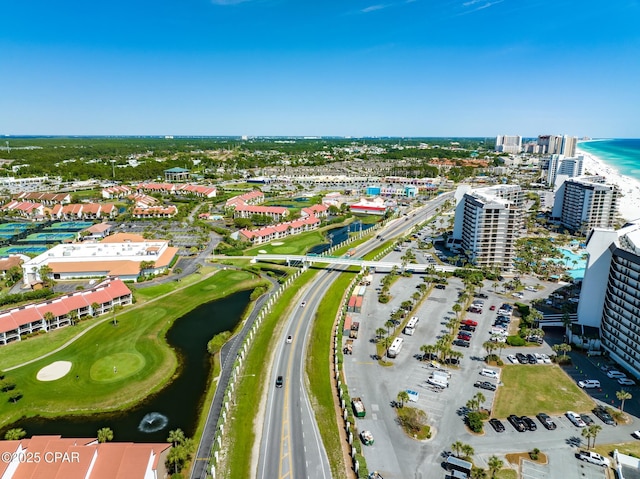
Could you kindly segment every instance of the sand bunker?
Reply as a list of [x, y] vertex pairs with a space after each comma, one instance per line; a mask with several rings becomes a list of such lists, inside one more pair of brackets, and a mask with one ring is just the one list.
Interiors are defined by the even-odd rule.
[[53, 381], [61, 378], [65, 376], [70, 370], [72, 366], [72, 362], [66, 361], [57, 361], [41, 369], [37, 374], [37, 379], [40, 381]]
[[271, 245], [274, 246], [279, 246], [285, 244], [282, 242], [272, 242]]

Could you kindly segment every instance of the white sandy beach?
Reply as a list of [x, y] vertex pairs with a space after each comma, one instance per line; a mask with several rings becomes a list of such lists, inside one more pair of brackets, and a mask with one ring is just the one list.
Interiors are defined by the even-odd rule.
[[578, 144], [576, 151], [576, 155], [584, 155], [584, 173], [595, 174], [603, 176], [607, 179], [607, 182], [618, 185], [623, 195], [622, 199], [619, 203], [619, 213], [626, 221], [640, 220], [640, 181], [627, 176], [623, 176], [614, 168], [605, 163], [597, 157], [581, 149]]

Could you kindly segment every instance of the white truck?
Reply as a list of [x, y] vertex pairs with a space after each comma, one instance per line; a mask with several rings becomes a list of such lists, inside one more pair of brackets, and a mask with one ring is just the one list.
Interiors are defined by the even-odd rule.
[[443, 389], [448, 387], [450, 385], [448, 384], [449, 374], [445, 371], [433, 371], [432, 375], [427, 379], [427, 383], [433, 386]]

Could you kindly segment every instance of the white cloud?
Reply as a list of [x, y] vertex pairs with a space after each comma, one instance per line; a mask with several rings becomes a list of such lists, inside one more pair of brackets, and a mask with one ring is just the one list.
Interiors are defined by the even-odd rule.
[[237, 4], [244, 3], [252, 0], [211, 0], [211, 2], [215, 5], [222, 5], [224, 6], [229, 5], [233, 5]]
[[381, 10], [387, 7], [389, 5], [378, 4], [377, 5], [373, 5], [365, 8], [360, 11], [363, 13], [369, 13], [374, 11]]

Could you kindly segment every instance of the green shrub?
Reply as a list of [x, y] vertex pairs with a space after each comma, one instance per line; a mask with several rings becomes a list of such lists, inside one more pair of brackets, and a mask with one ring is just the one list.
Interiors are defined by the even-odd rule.
[[507, 336], [507, 344], [511, 346], [524, 346], [526, 343], [525, 339], [517, 335]]
[[482, 416], [480, 412], [476, 411], [472, 411], [467, 414], [467, 423], [470, 429], [474, 432], [479, 433], [483, 431], [483, 425]]

